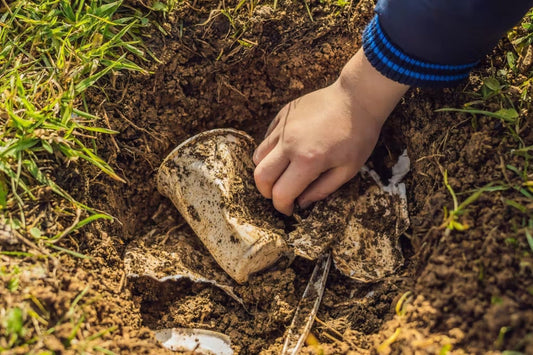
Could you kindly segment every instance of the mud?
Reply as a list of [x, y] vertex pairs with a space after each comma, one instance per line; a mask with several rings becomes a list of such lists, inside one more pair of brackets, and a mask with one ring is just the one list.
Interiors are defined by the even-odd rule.
[[[89, 181], [67, 176], [63, 185], [73, 186], [76, 196], [117, 217], [114, 223], [92, 225], [92, 230], [64, 244], [94, 258], [89, 261], [64, 256], [55, 280], [39, 280], [31, 289], [59, 316], [84, 286], [92, 285], [88, 295], [98, 299], [87, 307], [86, 321], [94, 330], [117, 325], [117, 329], [98, 339], [114, 352], [163, 354], [147, 328], [195, 327], [216, 330], [230, 336], [238, 354], [277, 354], [314, 264], [298, 258], [290, 268], [262, 273], [237, 289], [248, 309], [217, 288], [185, 281], [160, 283], [150, 279], [126, 285], [121, 281], [124, 267], [122, 259], [126, 246], [156, 228], [164, 231], [185, 229], [181, 215], [156, 189], [155, 172], [164, 157], [185, 138], [210, 128], [229, 127], [244, 130], [259, 139], [278, 110], [291, 99], [333, 82], [346, 60], [357, 51], [361, 31], [372, 15], [373, 4], [369, 0], [342, 6], [313, 0], [308, 2], [313, 18], [312, 22], [302, 2], [280, 1], [276, 11], [264, 4], [250, 11], [234, 13], [234, 24], [247, 27], [241, 43], [235, 41], [230, 23], [211, 1], [184, 2], [175, 14], [163, 20], [167, 35], [156, 31], [146, 38], [148, 46], [163, 63], [153, 67], [153, 76], [124, 75], [101, 85], [106, 94], [95, 90], [87, 100], [94, 114], [108, 118], [109, 128], [122, 132], [114, 137], [101, 137], [101, 153], [128, 182], [122, 184], [101, 176]], [[411, 90], [388, 121], [369, 165], [384, 176], [406, 146], [413, 165], [406, 181], [411, 226], [400, 241], [406, 259], [402, 268], [381, 282], [366, 285], [349, 279], [332, 269], [312, 333], [319, 341], [304, 348], [304, 353], [348, 354], [371, 353], [437, 353], [452, 349], [458, 353], [486, 353], [508, 349], [533, 354], [533, 259], [524, 234], [526, 220], [532, 215], [531, 202], [510, 189], [483, 193], [459, 218], [471, 227], [464, 232], [448, 231], [442, 226], [444, 207], [454, 207], [442, 179], [446, 169], [451, 186], [463, 201], [475, 189], [495, 181], [506, 181], [520, 187], [521, 177], [505, 167], [525, 160], [523, 156], [510, 154], [515, 145], [501, 121], [455, 113], [435, 113], [438, 107], [460, 107], [482, 84], [478, 77], [490, 75], [510, 45], [504, 42], [474, 73], [469, 82], [455, 90], [425, 91]], [[521, 135], [526, 147], [533, 145], [531, 121], [524, 123]], [[520, 201], [527, 209], [522, 212], [504, 202], [509, 198]], [[411, 292], [398, 310], [394, 309], [405, 292]], [[517, 87], [509, 94], [515, 98], [525, 90]], [[510, 87], [517, 77], [509, 74]]]

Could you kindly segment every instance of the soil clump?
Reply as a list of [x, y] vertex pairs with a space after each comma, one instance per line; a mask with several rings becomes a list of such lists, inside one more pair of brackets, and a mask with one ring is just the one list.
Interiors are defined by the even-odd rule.
[[[232, 11], [233, 23], [212, 2], [204, 0], [181, 4], [177, 11], [163, 20], [166, 36], [156, 30], [147, 37], [147, 45], [163, 63], [154, 66], [152, 76], [125, 75], [103, 84], [103, 92], [95, 90], [87, 101], [94, 114], [108, 118], [110, 128], [121, 134], [102, 137], [102, 154], [128, 182], [122, 184], [101, 176], [90, 182], [66, 176], [66, 183], [76, 189], [78, 198], [117, 217], [115, 223], [98, 223], [71, 243], [80, 252], [93, 257], [90, 261], [64, 256], [56, 276], [60, 281], [42, 280], [33, 286], [39, 299], [48, 299], [52, 309], [69, 309], [61, 297], [71, 300], [88, 284], [92, 285], [88, 295], [98, 299], [88, 306], [86, 321], [98, 328], [117, 327], [98, 339], [114, 352], [163, 354], [147, 328], [198, 327], [222, 332], [230, 336], [238, 354], [277, 354], [314, 264], [299, 258], [288, 268], [259, 274], [237, 290], [252, 308], [246, 309], [221, 290], [187, 281], [161, 283], [148, 279], [124, 286], [122, 260], [126, 245], [155, 229], [163, 234], [176, 227], [186, 232], [188, 227], [171, 203], [156, 191], [155, 174], [163, 158], [187, 137], [212, 128], [229, 127], [243, 130], [259, 139], [277, 112], [291, 100], [333, 82], [344, 64], [357, 50], [362, 29], [374, 14], [372, 0], [340, 6], [316, 0], [305, 2], [280, 1], [276, 10], [270, 5], [259, 5], [248, 11]], [[406, 263], [395, 275], [370, 285], [348, 279], [332, 268], [313, 332], [320, 344], [306, 346], [304, 353], [348, 354], [375, 353], [377, 349], [385, 353], [437, 353], [449, 349], [472, 354], [509, 349], [533, 354], [533, 260], [524, 235], [524, 220], [532, 214], [530, 202], [522, 213], [504, 202], [513, 191], [500, 190], [483, 193], [459, 218], [471, 227], [464, 232], [447, 230], [443, 224], [443, 210], [454, 207], [442, 179], [446, 170], [450, 185], [464, 201], [474, 190], [494, 181], [507, 181], [519, 186], [522, 180], [505, 166], [523, 162], [523, 156], [510, 154], [514, 145], [501, 121], [450, 112], [434, 112], [441, 107], [461, 107], [465, 101], [464, 91], [473, 91], [483, 85], [478, 76], [491, 75], [492, 65], [487, 59], [459, 90], [411, 90], [389, 118], [369, 166], [385, 176], [405, 147], [413, 164], [406, 179], [410, 227], [400, 239]], [[533, 145], [533, 131], [529, 121], [520, 134], [527, 147]], [[494, 60], [503, 60], [507, 44], [495, 50]]]

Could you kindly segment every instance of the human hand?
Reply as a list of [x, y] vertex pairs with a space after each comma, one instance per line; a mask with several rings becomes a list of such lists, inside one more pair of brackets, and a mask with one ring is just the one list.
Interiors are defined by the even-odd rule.
[[383, 76], [368, 63], [361, 49], [348, 63], [337, 81], [329, 86], [306, 95], [289, 103], [281, 110], [268, 128], [265, 139], [256, 149], [253, 159], [256, 166], [254, 176], [257, 187], [263, 196], [273, 199], [274, 208], [287, 215], [292, 215], [295, 199], [301, 207], [306, 207], [313, 202], [325, 198], [357, 174], [360, 169], [371, 153], [377, 141], [382, 125], [399, 100], [407, 90], [409, 86], [397, 83]]

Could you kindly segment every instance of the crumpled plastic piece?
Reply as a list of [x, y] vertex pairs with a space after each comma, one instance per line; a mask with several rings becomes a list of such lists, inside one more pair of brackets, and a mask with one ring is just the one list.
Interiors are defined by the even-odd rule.
[[199, 355], [233, 355], [234, 353], [231, 347], [231, 340], [227, 335], [209, 330], [186, 328], [172, 328], [170, 329], [163, 329], [154, 331], [155, 337], [163, 346], [171, 351], [193, 353]]
[[127, 278], [149, 277], [160, 282], [171, 280], [187, 279], [194, 282], [209, 284], [219, 288], [243, 306], [243, 301], [234, 291], [235, 282], [221, 269], [211, 255], [193, 234], [180, 231], [174, 232], [167, 235], [159, 234], [154, 231], [128, 245], [125, 254], [124, 263]]
[[337, 192], [325, 200], [316, 203], [306, 219], [301, 220], [295, 230], [289, 234], [288, 243], [294, 250], [295, 254], [314, 261], [328, 249], [332, 247], [334, 264], [339, 271], [350, 278], [363, 282], [375, 282], [393, 273], [403, 265], [404, 260], [398, 238], [409, 226], [405, 185], [399, 181], [409, 172], [409, 159], [405, 151], [392, 169], [393, 174], [387, 186], [383, 186], [378, 175], [365, 167], [359, 175], [346, 184]]
[[358, 178], [349, 183], [344, 185], [327, 199], [316, 202], [305, 218], [296, 214], [297, 222], [294, 230], [287, 235], [287, 242], [296, 255], [303, 257], [310, 260], [314, 260], [325, 254], [332, 244], [338, 241], [343, 234], [347, 226], [348, 221], [347, 217], [353, 214], [354, 205], [351, 198], [356, 194], [359, 181]]
[[371, 185], [355, 202], [354, 212], [348, 223], [342, 239], [333, 246], [333, 259], [336, 267], [340, 272], [349, 277], [362, 282], [375, 282], [393, 273], [404, 264], [404, 260], [399, 241], [400, 235], [408, 228], [409, 224], [405, 194], [405, 185], [391, 189], [399, 193], [390, 193], [376, 185]]

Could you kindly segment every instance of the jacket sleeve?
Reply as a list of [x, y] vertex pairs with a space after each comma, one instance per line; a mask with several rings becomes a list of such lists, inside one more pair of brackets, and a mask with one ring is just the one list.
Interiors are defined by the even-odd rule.
[[413, 86], [426, 87], [440, 87], [453, 86], [467, 78], [471, 69], [494, 47], [505, 32], [518, 22], [533, 5], [533, 0], [515, 0], [511, 1], [495, 0], [378, 0], [375, 10], [376, 15], [366, 28], [363, 37], [363, 46], [365, 54], [372, 65], [384, 75], [393, 80]]

